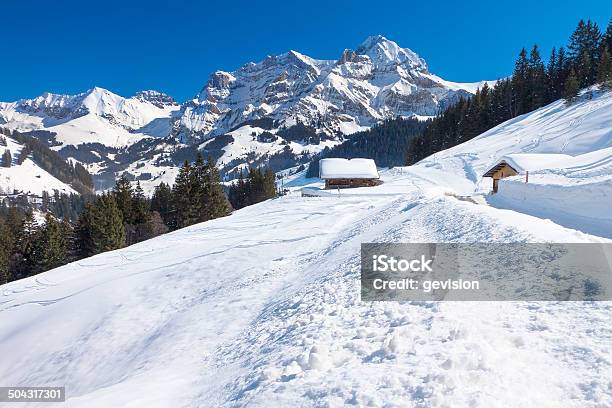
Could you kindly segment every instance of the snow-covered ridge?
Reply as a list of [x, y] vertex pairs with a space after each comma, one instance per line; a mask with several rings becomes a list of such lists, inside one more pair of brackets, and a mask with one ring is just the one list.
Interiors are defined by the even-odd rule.
[[[84, 143], [100, 143], [104, 145], [117, 147], [126, 146], [145, 136], [137, 131], [156, 120], [167, 120], [178, 107], [171, 97], [156, 91], [147, 91], [141, 92], [130, 98], [125, 98], [100, 87], [95, 87], [87, 92], [75, 95], [62, 95], [47, 93], [33, 99], [25, 99], [10, 103], [0, 103], [0, 117], [4, 127], [18, 131], [38, 130], [42, 129], [57, 133], [57, 142], [63, 145], [78, 145]], [[156, 136], [167, 136], [168, 129], [165, 133]]]
[[349, 134], [390, 117], [400, 116], [433, 116], [460, 97], [474, 93], [484, 82], [472, 84], [462, 84], [445, 81], [429, 72], [425, 61], [413, 51], [379, 35], [369, 37], [354, 51], [346, 49], [337, 60], [318, 60], [294, 51], [276, 56], [269, 56], [261, 62], [246, 64], [234, 72], [218, 71], [211, 75], [208, 82], [194, 100], [187, 102], [184, 106], [175, 131], [184, 140], [194, 137], [208, 137], [223, 133], [243, 122], [263, 117], [272, 117], [288, 127], [298, 121], [331, 134], [337, 133]]
[[55, 189], [61, 193], [77, 193], [70, 185], [64, 183], [40, 167], [29, 157], [24, 159], [20, 165], [18, 162], [22, 153], [23, 146], [9, 136], [1, 134], [0, 135], [6, 141], [7, 146], [0, 145], [0, 157], [7, 149], [11, 152], [12, 160], [11, 167], [4, 167], [0, 166], [0, 200], [5, 196], [15, 193], [39, 196], [45, 191], [52, 193]]

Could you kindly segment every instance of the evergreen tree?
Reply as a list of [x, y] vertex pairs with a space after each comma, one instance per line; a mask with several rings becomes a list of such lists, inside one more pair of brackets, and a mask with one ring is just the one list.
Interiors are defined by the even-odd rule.
[[94, 254], [121, 248], [126, 245], [126, 239], [124, 225], [121, 211], [113, 194], [102, 194], [95, 203], [91, 228], [91, 234], [94, 247]]
[[532, 104], [529, 95], [529, 85], [530, 81], [529, 74], [529, 64], [525, 48], [522, 49], [516, 62], [512, 78], [513, 100], [512, 104], [514, 109], [513, 114], [515, 116], [528, 112]]
[[606, 89], [612, 89], [612, 64], [610, 52], [609, 52], [607, 47], [603, 47], [600, 60], [598, 65], [597, 74], [597, 83], [600, 83]]
[[32, 212], [28, 211], [22, 219], [16, 237], [14, 252], [15, 257], [14, 262], [15, 262], [13, 274], [13, 279], [20, 279], [31, 275], [34, 268], [33, 256], [34, 250], [34, 246], [38, 229], [36, 222], [34, 220]]
[[203, 201], [204, 205], [200, 220], [204, 221], [226, 216], [231, 213], [231, 207], [225, 194], [222, 186], [220, 182], [220, 178], [219, 173], [211, 158], [209, 158], [205, 167], [203, 177]]
[[596, 78], [596, 62], [599, 61], [599, 53], [601, 37], [600, 31], [596, 23], [589, 21], [580, 20], [577, 27], [570, 37], [568, 47], [573, 68], [580, 87], [585, 87], [594, 83]]
[[574, 70], [572, 69], [567, 79], [565, 84], [565, 88], [564, 97], [568, 105], [572, 103], [577, 98], [580, 87], [579, 81], [576, 77]]
[[133, 194], [131, 185], [124, 173], [117, 181], [113, 191], [116, 200], [116, 204], [122, 215], [122, 218], [126, 224], [133, 224], [132, 203], [132, 196]]
[[7, 168], [11, 167], [12, 161], [12, 157], [11, 153], [9, 149], [5, 149], [1, 159], [1, 166]]
[[149, 211], [149, 204], [138, 181], [132, 198], [132, 209], [133, 223], [132, 228], [133, 232], [131, 238], [128, 242], [129, 244], [139, 242], [153, 237], [153, 227], [151, 223], [151, 214]]
[[46, 190], [42, 192], [41, 205], [41, 211], [45, 213], [46, 213], [51, 210], [50, 209], [51, 200], [48, 192]]
[[95, 208], [92, 203], [88, 202], [85, 206], [78, 219], [74, 234], [75, 236], [75, 255], [79, 258], [83, 258], [91, 256], [97, 253], [96, 244], [94, 240], [93, 229]]
[[65, 250], [66, 248], [64, 263], [69, 263], [74, 261], [78, 259], [77, 252], [78, 247], [76, 241], [75, 229], [71, 223], [65, 219], [61, 221], [60, 226], [65, 243]]
[[172, 191], [170, 187], [163, 182], [155, 188], [151, 201], [151, 210], [158, 213], [162, 219], [165, 225], [171, 228], [172, 224], [173, 204]]
[[260, 168], [250, 168], [246, 181], [241, 174], [240, 178], [230, 188], [229, 197], [231, 204], [234, 209], [238, 209], [275, 197], [277, 193], [274, 173], [270, 169], [266, 169], [264, 173]]
[[196, 198], [197, 190], [194, 183], [194, 172], [192, 167], [187, 160], [185, 161], [176, 178], [173, 188], [173, 199], [175, 211], [172, 224], [172, 229], [178, 229], [196, 223], [198, 218], [199, 202]]
[[193, 222], [201, 222], [207, 220], [206, 216], [208, 203], [206, 201], [208, 198], [206, 194], [206, 184], [208, 181], [207, 173], [208, 169], [201, 152], [198, 152], [193, 166], [191, 170], [191, 192], [190, 203], [196, 218]]
[[275, 173], [269, 168], [267, 168], [264, 173], [263, 178], [263, 189], [264, 195], [266, 199], [273, 198], [277, 195], [276, 180]]
[[59, 266], [64, 264], [67, 256], [67, 238], [61, 224], [49, 213], [45, 216], [45, 223], [38, 231], [36, 235], [36, 239], [33, 244], [32, 259], [33, 268], [32, 273], [39, 273]]
[[6, 283], [12, 280], [11, 271], [11, 257], [13, 250], [14, 240], [12, 232], [3, 219], [0, 219], [0, 284]]
[[562, 97], [564, 92], [564, 85], [569, 74], [570, 66], [570, 62], [566, 54], [564, 47], [560, 47], [558, 53], [556, 73], [557, 77], [557, 85], [558, 91], [557, 98]]
[[533, 110], [542, 106], [547, 100], [545, 93], [546, 91], [546, 85], [545, 78], [546, 80], [544, 65], [541, 59], [537, 45], [534, 45], [531, 51], [529, 60], [530, 92], [530, 105], [529, 110]]
[[138, 180], [136, 187], [133, 193], [131, 207], [132, 222], [135, 224], [143, 224], [148, 222], [150, 218], [148, 203], [141, 186]]
[[609, 54], [612, 55], [612, 18], [611, 18], [608, 23], [606, 31], [603, 36], [602, 40], [602, 44], [607, 48]]
[[27, 145], [24, 145], [19, 155], [17, 160], [17, 164], [19, 165], [23, 164], [28, 157], [32, 152], [32, 147], [31, 149], [30, 145], [26, 144]]
[[546, 103], [551, 102], [559, 98], [558, 80], [557, 71], [557, 54], [556, 49], [557, 48], [553, 47], [549, 58], [548, 63], [546, 70]]

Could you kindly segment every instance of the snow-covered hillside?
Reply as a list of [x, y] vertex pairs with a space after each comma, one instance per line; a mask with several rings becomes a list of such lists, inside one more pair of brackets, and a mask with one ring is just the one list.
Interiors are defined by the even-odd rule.
[[[125, 98], [102, 88], [96, 87], [81, 94], [75, 95], [62, 95], [47, 93], [33, 99], [25, 99], [9, 103], [0, 103], [0, 126], [9, 131], [30, 132], [27, 134], [43, 141], [65, 158], [77, 161], [84, 165], [94, 177], [98, 188], [104, 189], [112, 185], [117, 175], [138, 160], [146, 160], [148, 164], [156, 166], [155, 171], [161, 173], [176, 166], [172, 161], [163, 165], [154, 162], [151, 158], [155, 149], [163, 149], [165, 145], [163, 139], [170, 135], [172, 116], [179, 112], [179, 106], [171, 97], [156, 91], [143, 91], [129, 98]], [[143, 176], [135, 172], [134, 177]]]
[[62, 193], [77, 193], [70, 185], [64, 183], [40, 167], [28, 156], [20, 165], [18, 162], [22, 152], [23, 146], [8, 136], [0, 134], [3, 139], [6, 140], [7, 146], [0, 145], [0, 156], [8, 149], [12, 157], [12, 162], [11, 167], [4, 167], [0, 166], [0, 199], [4, 195], [11, 195], [16, 192], [40, 196], [44, 190], [50, 193], [56, 190]]
[[[461, 195], [470, 195], [476, 192], [489, 192], [492, 184], [491, 178], [482, 178], [483, 174], [507, 155], [514, 153], [536, 154], [532, 156], [534, 171], [529, 171], [529, 182], [525, 183], [525, 174], [501, 181], [498, 194], [488, 197], [489, 203], [498, 207], [515, 209], [544, 218], [549, 218], [563, 225], [612, 238], [612, 218], [609, 211], [612, 201], [612, 92], [603, 92], [596, 89], [584, 91], [578, 101], [568, 106], [561, 100], [501, 124], [470, 141], [426, 158], [413, 167], [426, 172], [433, 170], [449, 175], [458, 176], [469, 182], [452, 188], [454, 192]], [[548, 157], [536, 153], [568, 155], [568, 158], [555, 158], [551, 163], [545, 163]]]
[[[479, 176], [499, 155], [532, 151], [578, 154], [610, 147], [610, 94], [600, 94], [569, 107], [557, 103], [502, 125], [472, 141], [436, 155], [412, 167], [381, 171], [383, 185], [310, 198], [300, 196], [297, 189], [290, 195], [241, 209], [230, 216], [196, 225], [120, 250], [106, 253], [0, 287], [0, 376], [6, 384], [66, 386], [67, 406], [202, 407], [370, 406], [375, 407], [612, 407], [611, 302], [360, 302], [360, 245], [364, 242], [610, 242], [605, 238], [518, 211], [498, 208], [451, 194], [472, 194], [480, 188]], [[307, 182], [295, 179], [289, 186]]]

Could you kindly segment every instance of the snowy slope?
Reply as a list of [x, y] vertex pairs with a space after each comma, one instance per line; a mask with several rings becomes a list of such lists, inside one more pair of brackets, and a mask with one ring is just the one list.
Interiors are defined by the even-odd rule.
[[[362, 241], [447, 241], [464, 242], [553, 241], [589, 242], [602, 240], [534, 217], [465, 202], [438, 193], [436, 184], [396, 170], [384, 173], [385, 190], [363, 189], [368, 195], [338, 198], [307, 198], [288, 196], [242, 209], [228, 217], [197, 225], [126, 248], [86, 259], [34, 277], [0, 287], [0, 375], [7, 384], [66, 385], [69, 398], [65, 406], [203, 407], [366, 406], [479, 406], [598, 407], [611, 405], [609, 349], [611, 312], [609, 303], [521, 303], [363, 303], [359, 301], [359, 247]], [[376, 195], [393, 190], [395, 195]]]
[[[25, 385], [67, 385], [68, 407], [147, 406], [211, 407], [360, 406], [387, 407], [603, 407], [612, 406], [611, 365], [612, 311], [610, 302], [411, 302], [360, 302], [359, 297], [360, 244], [364, 242], [610, 242], [612, 228], [593, 236], [578, 216], [572, 229], [513, 207], [502, 209], [477, 200], [481, 175], [498, 156], [527, 152], [550, 152], [574, 155], [575, 167], [534, 174], [534, 185], [552, 186], [545, 177], [573, 178], [576, 184], [586, 183], [592, 177], [610, 177], [610, 94], [600, 94], [569, 107], [556, 103], [502, 125], [465, 144], [431, 157], [414, 166], [381, 171], [382, 185], [311, 198], [301, 197], [298, 193], [245, 208], [227, 217], [200, 224], [123, 249], [92, 257], [0, 288], [0, 375], [7, 383]], [[297, 178], [286, 185], [294, 189], [307, 182]], [[471, 194], [470, 200], [451, 194]], [[564, 201], [570, 210], [576, 200]]]
[[[418, 163], [414, 168], [428, 171], [434, 169], [448, 175], [459, 176], [470, 182], [458, 186], [448, 186], [455, 194], [465, 195], [490, 192], [492, 182], [490, 178], [482, 178], [483, 174], [501, 160], [512, 159], [512, 154], [519, 154], [518, 158], [527, 164], [516, 163], [518, 168], [526, 166], [536, 171], [529, 171], [529, 183], [525, 183], [525, 173], [501, 181], [498, 194], [487, 197], [489, 203], [498, 207], [513, 209], [544, 218], [548, 218], [565, 226], [612, 238], [612, 221], [609, 208], [612, 201], [612, 92], [603, 92], [596, 90], [585, 91], [577, 102], [568, 107], [562, 100], [506, 122], [463, 144], [431, 156]], [[440, 179], [440, 185], [449, 185], [447, 181]]]
[[0, 196], [4, 194], [12, 194], [16, 191], [23, 193], [41, 196], [43, 190], [52, 193], [55, 189], [62, 193], [77, 193], [72, 187], [62, 182], [41, 168], [30, 158], [26, 158], [22, 164], [17, 163], [21, 153], [23, 146], [4, 134], [0, 136], [6, 139], [7, 146], [0, 146], [0, 155], [4, 153], [5, 149], [9, 149], [13, 158], [11, 167], [7, 168], [0, 166]]
[[[539, 109], [503, 123], [467, 142], [447, 150], [435, 154], [418, 163], [419, 167], [432, 168], [455, 174], [461, 174], [473, 182], [473, 188], [489, 189], [491, 183], [490, 179], [482, 180], [482, 175], [506, 155], [517, 153], [538, 153], [561, 154], [575, 156], [597, 151], [592, 158], [593, 163], [598, 162], [603, 165], [606, 157], [610, 157], [610, 150], [601, 150], [612, 147], [612, 92], [595, 91], [591, 99], [585, 93], [580, 100], [568, 107], [562, 99]], [[588, 157], [577, 160], [576, 165], [581, 165], [580, 161], [590, 161]], [[575, 164], [567, 163], [570, 167]]]

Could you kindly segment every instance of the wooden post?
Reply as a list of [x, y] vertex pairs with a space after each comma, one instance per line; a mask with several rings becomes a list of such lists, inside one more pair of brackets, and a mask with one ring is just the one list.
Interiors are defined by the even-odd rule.
[[525, 179], [525, 183], [528, 183], [529, 174], [527, 170], [526, 172]]

